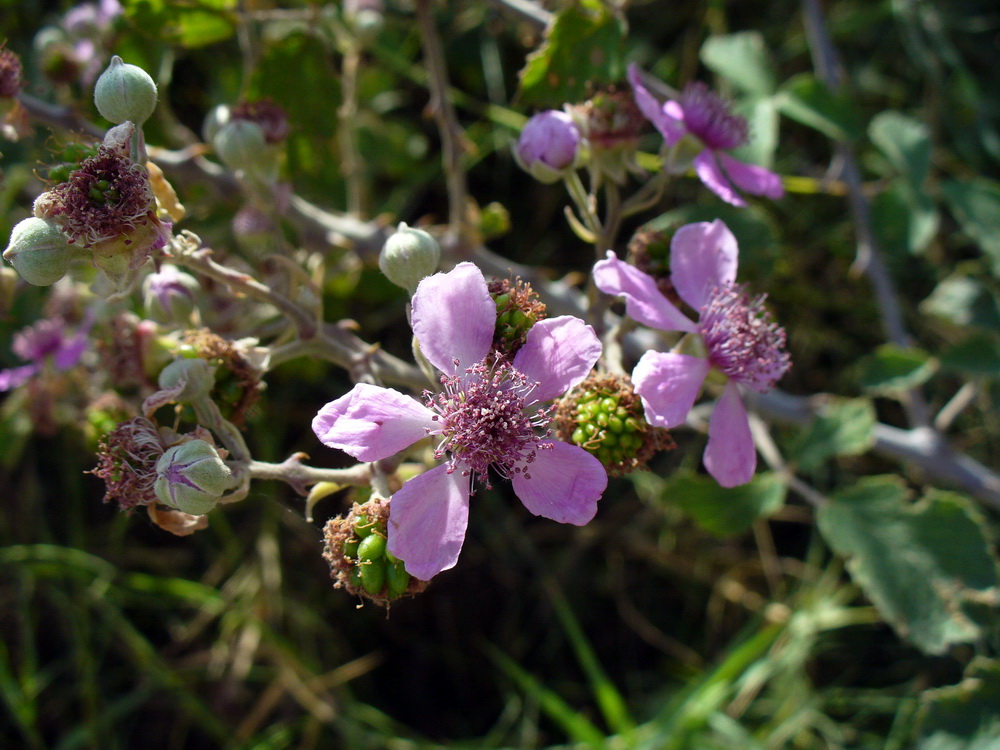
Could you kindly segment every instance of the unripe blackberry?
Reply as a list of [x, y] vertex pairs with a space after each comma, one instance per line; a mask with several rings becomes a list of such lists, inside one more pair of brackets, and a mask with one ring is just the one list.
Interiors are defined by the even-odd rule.
[[339, 517], [329, 520], [325, 528], [325, 546], [324, 557], [330, 565], [335, 588], [345, 587], [348, 592], [384, 605], [404, 595], [419, 593], [428, 583], [416, 579], [406, 572], [403, 562], [386, 550], [389, 504], [383, 501], [373, 500], [361, 505], [355, 504], [346, 518]]
[[665, 429], [651, 427], [646, 420], [641, 400], [634, 392], [630, 378], [624, 375], [593, 374], [557, 402], [555, 421], [559, 437], [563, 440], [580, 446], [599, 459], [611, 476], [619, 476], [644, 467], [655, 452], [676, 447]]
[[528, 332], [534, 324], [546, 317], [546, 306], [537, 300], [537, 295], [526, 282], [518, 278], [512, 280], [504, 279], [491, 282], [488, 288], [497, 308], [497, 320], [494, 334], [493, 349], [509, 356], [513, 355], [525, 341]]

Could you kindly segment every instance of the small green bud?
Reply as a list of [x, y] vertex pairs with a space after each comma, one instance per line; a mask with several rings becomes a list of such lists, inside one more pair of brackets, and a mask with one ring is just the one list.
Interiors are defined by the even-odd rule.
[[390, 563], [387, 556], [386, 563], [386, 581], [389, 597], [394, 598], [403, 595], [408, 589], [411, 576], [406, 572], [404, 564], [401, 560], [396, 560]]
[[436, 272], [440, 257], [441, 249], [436, 240], [426, 231], [410, 227], [404, 222], [400, 222], [396, 232], [387, 239], [379, 257], [379, 266], [385, 276], [393, 283], [409, 291], [412, 296], [417, 286], [422, 279]]
[[32, 217], [19, 222], [12, 230], [8, 247], [3, 253], [3, 258], [13, 266], [25, 281], [35, 286], [47, 286], [53, 284], [65, 275], [72, 260], [85, 254], [81, 249], [70, 245], [56, 223], [48, 219]]
[[219, 129], [212, 140], [212, 144], [216, 152], [225, 165], [234, 170], [243, 170], [256, 173], [267, 173], [274, 165], [273, 149], [268, 148], [263, 129], [257, 123], [242, 119], [230, 120]]
[[169, 448], [158, 460], [156, 466], [157, 477], [154, 486], [154, 491], [160, 502], [178, 510], [195, 515], [204, 515], [214, 508], [225, 492], [232, 487], [232, 472], [222, 460], [215, 448], [205, 441], [194, 439]]
[[386, 551], [386, 541], [385, 537], [373, 533], [361, 540], [358, 549], [357, 557], [363, 561], [369, 561], [381, 559]]
[[188, 323], [195, 308], [194, 294], [199, 288], [197, 280], [191, 275], [178, 270], [176, 266], [164, 265], [161, 270], [146, 277], [143, 284], [143, 300], [145, 313], [151, 319], [161, 323], [176, 322]]
[[199, 358], [195, 359], [182, 358], [174, 360], [161, 371], [158, 380], [159, 387], [165, 391], [177, 387], [183, 380], [185, 384], [182, 391], [174, 397], [178, 402], [189, 403], [208, 396], [215, 384], [215, 368], [210, 366], [204, 359]]
[[94, 100], [98, 110], [105, 119], [117, 124], [130, 121], [139, 126], [149, 118], [155, 109], [157, 101], [157, 87], [152, 78], [140, 67], [122, 62], [122, 58], [116, 55], [112, 57], [110, 64], [97, 80], [94, 93]]
[[386, 570], [384, 561], [378, 560], [371, 562], [361, 562], [358, 567], [362, 584], [365, 590], [370, 594], [374, 596], [380, 595], [385, 584]]

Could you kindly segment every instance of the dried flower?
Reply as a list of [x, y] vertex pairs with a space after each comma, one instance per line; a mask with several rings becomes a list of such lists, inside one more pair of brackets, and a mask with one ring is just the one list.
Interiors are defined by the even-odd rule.
[[102, 439], [98, 451], [98, 465], [90, 472], [105, 481], [106, 489], [103, 502], [116, 501], [122, 510], [128, 510], [138, 505], [149, 505], [158, 501], [154, 489], [157, 462], [164, 453], [164, 447], [154, 423], [144, 417], [136, 417], [120, 424]]
[[12, 98], [17, 96], [23, 86], [23, 70], [20, 58], [16, 53], [0, 45], [0, 98]]
[[708, 357], [650, 351], [643, 355], [631, 374], [651, 424], [669, 428], [683, 423], [711, 369], [716, 370], [729, 380], [712, 413], [704, 459], [707, 470], [722, 485], [728, 487], [750, 482], [756, 466], [756, 455], [746, 412], [739, 391], [740, 384], [762, 393], [772, 387], [790, 367], [785, 331], [772, 320], [763, 306], [764, 297], [750, 298], [743, 287], [735, 284], [738, 256], [736, 239], [722, 221], [681, 226], [671, 242], [671, 280], [680, 298], [700, 314], [696, 323], [687, 317], [658, 290], [655, 279], [620, 261], [612, 251], [594, 266], [594, 282], [603, 292], [625, 296], [627, 313], [634, 319], [656, 329], [697, 334], [702, 341]]

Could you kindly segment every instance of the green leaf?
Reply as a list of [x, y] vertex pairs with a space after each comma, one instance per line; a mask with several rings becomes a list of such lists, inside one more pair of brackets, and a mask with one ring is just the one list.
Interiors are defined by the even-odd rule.
[[737, 113], [745, 117], [749, 125], [750, 139], [748, 143], [735, 151], [733, 156], [760, 166], [771, 167], [778, 144], [779, 118], [776, 103], [773, 97], [763, 97], [742, 102], [735, 108]]
[[974, 326], [986, 329], [995, 329], [1000, 327], [1000, 303], [995, 294], [978, 279], [959, 273], [954, 273], [940, 282], [931, 294], [920, 304], [920, 311], [925, 314], [940, 317], [960, 326]]
[[994, 276], [1000, 277], [1000, 183], [983, 178], [966, 181], [950, 181], [942, 184], [941, 190], [953, 214], [961, 226], [963, 231], [978, 244], [990, 261]]
[[775, 512], [783, 505], [787, 487], [777, 474], [765, 473], [758, 475], [748, 484], [732, 488], [722, 488], [711, 478], [687, 472], [678, 472], [664, 486], [662, 497], [664, 501], [677, 504], [702, 528], [715, 536], [726, 536], [744, 532], [759, 518], [768, 516]]
[[931, 146], [929, 130], [925, 124], [915, 119], [897, 112], [888, 111], [878, 114], [870, 123], [868, 131], [872, 141], [885, 155], [893, 166], [908, 178], [913, 185], [919, 186], [926, 177], [930, 166]]
[[876, 195], [871, 204], [872, 220], [879, 243], [883, 246], [900, 254], [919, 254], [925, 251], [937, 233], [939, 225], [939, 215], [934, 201], [920, 188], [915, 187], [904, 179], [896, 178], [887, 189]]
[[557, 14], [547, 29], [542, 45], [528, 57], [526, 65], [520, 73], [520, 97], [523, 104], [544, 107], [558, 107], [563, 104], [584, 100], [590, 83], [599, 86], [621, 80], [624, 76], [623, 46], [625, 34], [622, 22], [611, 14], [599, 0], [581, 0]]
[[946, 350], [940, 358], [943, 367], [973, 376], [981, 376], [1000, 377], [1000, 345], [995, 337], [978, 334], [970, 337]]
[[961, 682], [957, 685], [924, 691], [922, 695], [922, 712], [916, 750], [992, 750], [1000, 746], [1000, 660], [978, 657], [970, 663]]
[[726, 35], [709, 37], [702, 46], [700, 56], [705, 65], [714, 72], [742, 91], [758, 96], [767, 96], [773, 93], [776, 87], [776, 76], [762, 36], [758, 31], [749, 31]]
[[827, 459], [836, 455], [856, 455], [864, 452], [871, 447], [876, 416], [872, 403], [867, 399], [832, 399], [824, 404], [819, 415], [806, 429], [793, 455], [801, 468], [807, 472], [816, 469]]
[[235, 18], [233, 13], [237, 5], [236, 0], [192, 0], [183, 4], [164, 0], [124, 0], [125, 15], [138, 26], [148, 30], [154, 30], [160, 39], [185, 47], [192, 48], [204, 46], [226, 40], [235, 33]]
[[857, 140], [862, 132], [861, 121], [852, 101], [847, 95], [834, 93], [822, 82], [810, 73], [803, 73], [793, 77], [784, 83], [779, 90], [777, 97], [779, 111], [789, 118], [814, 129], [835, 140]]
[[882, 395], [892, 395], [920, 385], [928, 380], [938, 368], [938, 361], [926, 352], [916, 348], [905, 348], [890, 344], [884, 344], [876, 349], [874, 353], [862, 359], [859, 365], [859, 382], [866, 391]]
[[982, 519], [970, 501], [956, 494], [931, 489], [919, 503], [909, 503], [907, 490], [896, 476], [872, 476], [837, 494], [818, 513], [819, 528], [828, 544], [845, 559], [852, 577], [899, 635], [927, 653], [944, 653], [951, 644], [973, 642], [988, 632], [987, 616], [977, 608], [986, 603], [995, 605], [998, 598], [996, 561], [990, 554]]

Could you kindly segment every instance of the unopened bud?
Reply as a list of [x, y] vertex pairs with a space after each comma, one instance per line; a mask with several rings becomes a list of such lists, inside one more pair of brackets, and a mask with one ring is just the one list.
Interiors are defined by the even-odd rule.
[[197, 280], [189, 274], [180, 271], [173, 265], [164, 265], [159, 272], [152, 273], [143, 281], [143, 294], [144, 308], [148, 317], [158, 322], [184, 322], [188, 321], [195, 307], [194, 292], [199, 288]]
[[114, 123], [122, 123], [129, 120], [139, 126], [148, 119], [154, 111], [157, 101], [157, 88], [155, 82], [142, 68], [124, 62], [118, 55], [112, 57], [110, 64], [95, 83], [94, 100], [98, 110], [103, 117]]
[[412, 295], [422, 279], [436, 272], [441, 252], [439, 244], [430, 234], [423, 230], [409, 227], [405, 222], [401, 222], [395, 233], [388, 238], [379, 256], [379, 266], [385, 276], [393, 283], [408, 290]]
[[220, 128], [213, 138], [212, 144], [223, 163], [231, 169], [260, 173], [268, 171], [274, 161], [273, 151], [267, 147], [265, 135], [261, 126], [251, 121], [234, 119]]
[[157, 478], [153, 487], [158, 500], [172, 508], [194, 515], [204, 515], [216, 506], [224, 493], [233, 486], [232, 471], [223, 461], [214, 447], [204, 440], [194, 439], [172, 447], [161, 456], [156, 465]]
[[173, 396], [174, 400], [183, 403], [189, 403], [205, 397], [209, 394], [215, 385], [215, 368], [211, 367], [203, 358], [184, 358], [175, 360], [166, 366], [161, 372], [158, 379], [158, 386], [164, 390], [170, 390], [183, 385], [182, 390]]
[[523, 128], [514, 153], [519, 165], [539, 181], [550, 183], [556, 182], [576, 166], [581, 138], [580, 133], [572, 117], [567, 113], [556, 110], [549, 110], [537, 114], [530, 118]]
[[11, 264], [25, 281], [35, 286], [47, 286], [53, 284], [65, 275], [72, 260], [84, 253], [78, 248], [70, 245], [56, 223], [48, 219], [32, 217], [19, 222], [12, 230], [8, 247], [3, 253], [3, 258]]

